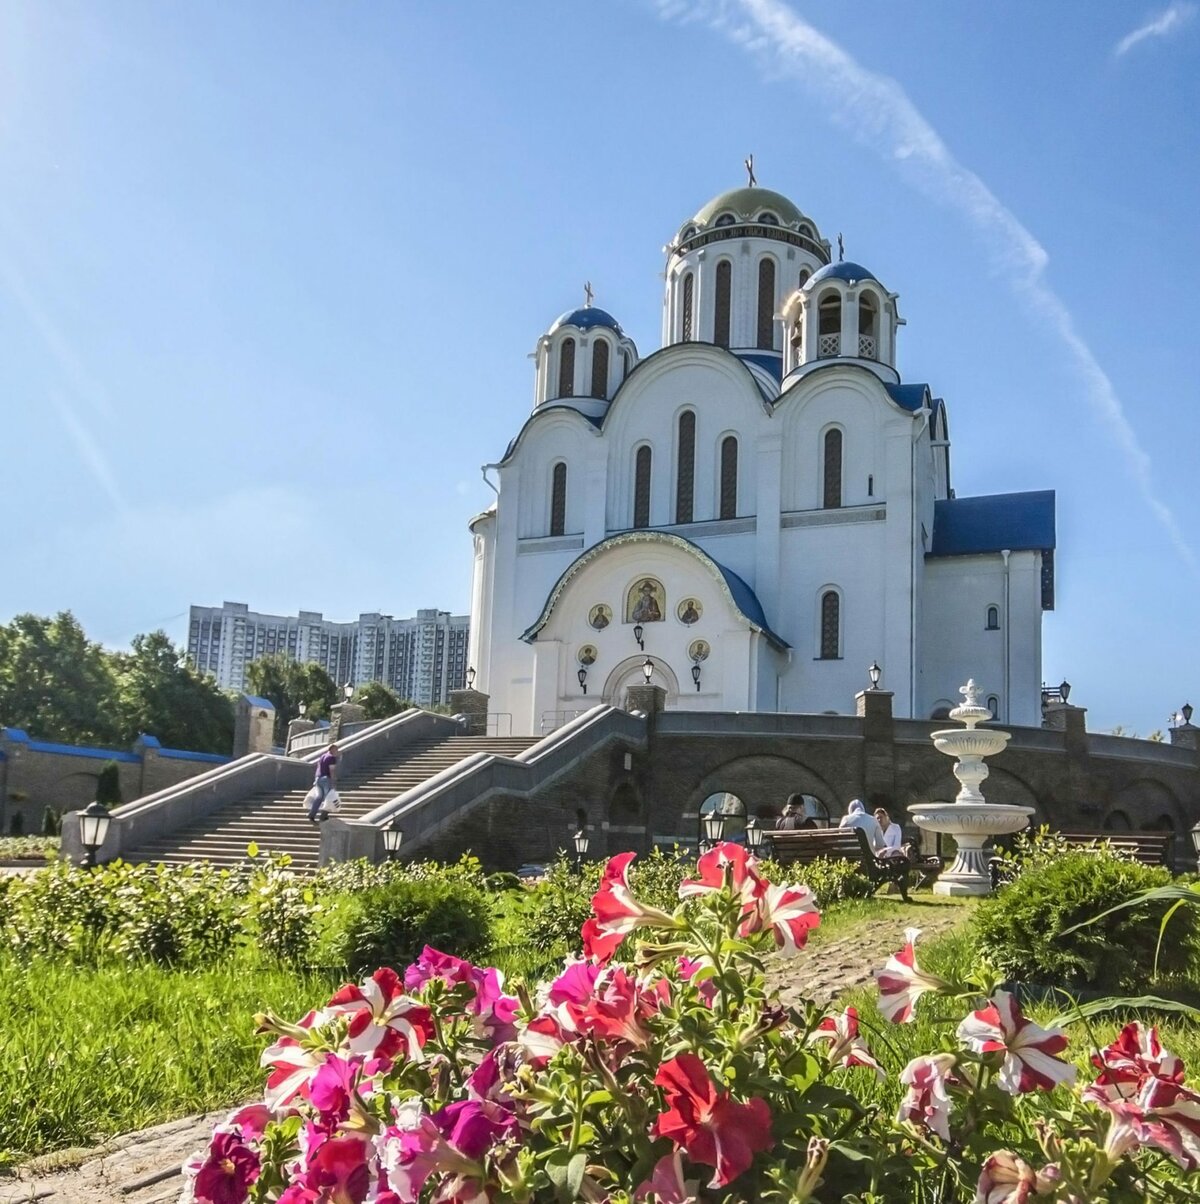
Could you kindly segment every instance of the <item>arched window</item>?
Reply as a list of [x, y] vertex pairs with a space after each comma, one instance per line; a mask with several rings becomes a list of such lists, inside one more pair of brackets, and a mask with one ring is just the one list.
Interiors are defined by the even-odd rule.
[[878, 308], [876, 300], [870, 292], [864, 292], [860, 297], [858, 310], [859, 344], [857, 353], [860, 358], [878, 359]]
[[681, 335], [682, 341], [692, 341], [693, 335], [694, 274], [689, 271], [684, 277], [682, 288], [682, 312]]
[[552, 478], [549, 534], [553, 536], [565, 534], [567, 467], [563, 461], [553, 465]]
[[574, 395], [575, 345], [575, 339], [567, 337], [562, 343], [560, 349], [559, 380], [558, 396], [563, 397], [570, 397]]
[[736, 518], [737, 511], [738, 439], [731, 435], [722, 440], [720, 452], [720, 467], [719, 518], [724, 519]]
[[1000, 706], [998, 696], [991, 695], [987, 697], [986, 704], [992, 715], [993, 719], [998, 718]]
[[818, 357], [837, 356], [841, 354], [841, 296], [835, 291], [830, 291], [820, 298], [818, 309], [819, 317]]
[[716, 345], [728, 348], [730, 343], [731, 289], [731, 264], [729, 260], [720, 260], [716, 267], [716, 288], [714, 310], [714, 324], [713, 341]]
[[766, 257], [760, 261], [758, 276], [757, 345], [759, 349], [772, 349], [774, 345], [775, 279], [775, 264], [773, 259]]
[[823, 508], [839, 508], [842, 504], [842, 473], [843, 443], [841, 430], [833, 427], [824, 435], [823, 460]]
[[608, 389], [609, 361], [609, 344], [602, 338], [597, 338], [593, 350], [591, 387], [590, 395], [597, 398], [606, 398]]
[[715, 223], [716, 227], [724, 227], [734, 225], [736, 220], [733, 214], [729, 213], [724, 213], [718, 217]]
[[691, 523], [694, 517], [695, 414], [691, 411], [681, 413], [678, 422], [677, 459], [677, 473], [675, 519], [675, 523]]
[[986, 612], [986, 630], [999, 630], [999, 608], [995, 605], [988, 605]]
[[809, 278], [811, 274], [810, 270], [807, 268], [802, 268], [799, 273], [798, 282], [798, 287], [802, 287]]
[[820, 659], [838, 659], [840, 655], [840, 598], [836, 591], [828, 590], [821, 596]]
[[650, 522], [650, 501], [652, 454], [650, 447], [643, 445], [637, 449], [635, 461], [634, 506], [633, 528], [647, 528]]

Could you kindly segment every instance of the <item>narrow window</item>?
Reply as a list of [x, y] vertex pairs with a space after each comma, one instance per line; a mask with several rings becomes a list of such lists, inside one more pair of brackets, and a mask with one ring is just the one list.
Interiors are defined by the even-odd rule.
[[678, 425], [678, 459], [675, 521], [680, 524], [693, 522], [694, 512], [695, 413], [686, 411], [680, 415]]
[[1000, 625], [999, 622], [999, 612], [998, 607], [994, 605], [987, 606], [986, 617], [986, 630], [998, 630]]
[[565, 534], [567, 468], [565, 463], [559, 462], [553, 467], [552, 480], [550, 527], [549, 534], [553, 536]]
[[599, 398], [606, 398], [608, 389], [609, 361], [609, 345], [603, 338], [598, 338], [595, 342], [593, 353], [591, 388], [590, 392], [591, 396]]
[[867, 491], [868, 497], [874, 497], [874, 479], [873, 475], [868, 475], [868, 486]]
[[858, 354], [859, 358], [878, 359], [878, 324], [877, 319], [878, 311], [874, 297], [866, 292], [860, 299], [858, 310], [859, 338]]
[[828, 292], [820, 299], [818, 310], [818, 357], [827, 357], [841, 355], [841, 310], [842, 304], [840, 295], [835, 292]]
[[823, 508], [839, 508], [842, 504], [842, 432], [835, 428], [826, 432], [824, 439], [823, 480]]
[[693, 337], [693, 316], [694, 276], [692, 272], [687, 272], [684, 278], [682, 290], [682, 318], [681, 335], [682, 341], [691, 341]]
[[575, 343], [574, 338], [566, 338], [560, 346], [559, 385], [558, 396], [563, 397], [570, 397], [574, 395]]
[[652, 455], [650, 447], [643, 446], [637, 449], [635, 465], [634, 502], [634, 514], [633, 525], [636, 529], [649, 527]]
[[713, 341], [716, 345], [728, 348], [730, 343], [731, 287], [731, 264], [729, 260], [721, 260], [716, 266], [716, 289], [714, 311], [714, 326]]
[[737, 512], [737, 494], [738, 442], [736, 436], [728, 436], [722, 441], [720, 455], [720, 477], [719, 518], [724, 519], [736, 518]]
[[993, 719], [997, 718], [999, 714], [999, 700], [997, 696], [991, 695], [993, 696], [988, 696], [986, 705], [991, 712]]
[[840, 628], [840, 597], [835, 591], [830, 590], [822, 595], [821, 604], [820, 659], [838, 659], [840, 654], [839, 632]]
[[773, 259], [765, 258], [760, 261], [758, 279], [757, 348], [762, 349], [772, 349], [774, 344], [775, 276], [775, 264]]

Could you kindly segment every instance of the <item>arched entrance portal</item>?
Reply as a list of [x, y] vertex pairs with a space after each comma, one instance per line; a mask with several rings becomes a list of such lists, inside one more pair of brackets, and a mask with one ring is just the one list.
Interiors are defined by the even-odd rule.
[[[603, 700], [614, 707], [624, 708], [627, 689], [631, 686], [641, 686], [646, 684], [643, 665], [648, 655], [639, 652], [636, 656], [629, 657], [622, 661], [611, 671], [604, 685]], [[666, 690], [666, 708], [673, 708], [679, 704], [679, 680], [668, 663], [651, 655], [653, 671], [650, 683]]]
[[711, 794], [701, 803], [699, 814], [698, 842], [706, 842], [706, 819], [713, 814], [718, 814], [724, 819], [721, 840], [739, 844], [744, 844], [747, 815], [745, 805], [737, 795], [728, 792], [719, 791]]

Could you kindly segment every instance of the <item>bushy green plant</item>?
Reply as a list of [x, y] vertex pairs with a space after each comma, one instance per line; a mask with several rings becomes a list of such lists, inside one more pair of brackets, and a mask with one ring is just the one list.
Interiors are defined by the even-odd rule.
[[486, 888], [486, 879], [479, 859], [467, 852], [455, 863], [441, 863], [433, 861], [386, 861], [376, 864], [364, 859], [332, 864], [322, 868], [313, 879], [313, 888], [319, 894], [342, 894], [355, 892], [397, 881], [444, 881], [464, 884], [481, 890]]
[[61, 816], [59, 812], [51, 808], [47, 807], [43, 813], [42, 834], [45, 837], [58, 837], [61, 831]]
[[257, 864], [248, 898], [247, 914], [255, 942], [264, 953], [280, 962], [297, 965], [310, 963], [316, 935], [316, 922], [320, 907], [313, 886], [290, 870], [291, 858], [286, 855], [270, 855]]
[[[1065, 931], [1142, 892], [1168, 884], [1172, 877], [1167, 870], [1123, 859], [1100, 849], [1067, 851], [1052, 861], [1025, 868], [1015, 881], [981, 903], [973, 917], [979, 953], [1007, 976], [1031, 982], [1110, 990], [1132, 987], [1152, 974], [1157, 937], [1167, 903], [1152, 903], [1111, 914], [1102, 920], [1069, 933]], [[1189, 911], [1161, 952], [1160, 968], [1167, 976], [1185, 971], [1197, 954], [1197, 929], [1194, 914]]]
[[564, 855], [560, 857], [548, 867], [545, 877], [532, 888], [527, 906], [518, 923], [518, 932], [521, 942], [542, 953], [561, 950], [578, 952], [580, 945], [580, 928], [591, 913], [590, 902], [599, 887], [602, 867], [599, 862], [585, 863], [578, 873]]
[[856, 863], [841, 859], [832, 859], [821, 857], [803, 866], [793, 868], [792, 875], [800, 880], [812, 890], [821, 906], [844, 900], [868, 898], [873, 894], [875, 888], [869, 879], [859, 869]]
[[98, 775], [96, 793], [96, 801], [107, 807], [119, 806], [122, 801], [120, 783], [120, 775], [119, 766], [116, 761], [108, 760], [102, 767]]
[[56, 857], [60, 847], [60, 839], [56, 836], [20, 836], [16, 837], [0, 836], [0, 860], [52, 860]]
[[487, 896], [481, 890], [463, 883], [432, 879], [424, 881], [399, 879], [330, 901], [321, 919], [322, 930], [316, 954], [319, 965], [344, 968], [354, 974], [382, 965], [403, 966], [417, 958], [426, 943], [456, 956], [470, 957], [489, 949], [492, 936], [492, 910]]

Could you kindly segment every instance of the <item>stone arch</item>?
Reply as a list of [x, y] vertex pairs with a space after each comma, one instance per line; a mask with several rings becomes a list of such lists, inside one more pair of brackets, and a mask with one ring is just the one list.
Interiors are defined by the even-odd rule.
[[646, 841], [642, 802], [634, 783], [627, 779], [618, 783], [610, 795], [606, 812], [606, 823], [607, 847], [609, 855], [631, 850], [640, 851]]
[[[625, 658], [614, 667], [606, 679], [603, 690], [603, 700], [614, 706], [623, 707], [625, 690], [629, 687], [644, 684], [642, 665], [647, 657], [646, 653], [640, 651], [635, 655]], [[670, 665], [661, 658], [650, 656], [655, 671], [651, 683], [665, 689], [667, 693], [666, 706], [671, 707], [677, 705], [679, 694], [679, 680]]]
[[1101, 826], [1104, 831], [1123, 832], [1132, 831], [1132, 824], [1128, 816], [1123, 810], [1113, 809], [1105, 817]]
[[[79, 770], [63, 775], [55, 780], [47, 796], [53, 799], [53, 809], [64, 814], [69, 811], [84, 808], [95, 799], [99, 776], [98, 772], [91, 772], [84, 770]], [[122, 797], [125, 798], [125, 784], [122, 782]]]
[[1140, 830], [1169, 830], [1177, 833], [1191, 826], [1185, 822], [1182, 808], [1176, 794], [1166, 784], [1155, 778], [1139, 778], [1127, 784], [1113, 794], [1110, 804], [1112, 808], [1122, 810], [1129, 818], [1132, 828]]
[[844, 803], [840, 792], [821, 776], [804, 764], [788, 757], [772, 754], [738, 756], [708, 771], [692, 790], [685, 809], [687, 814], [698, 814], [703, 801], [713, 793], [725, 792], [736, 795], [745, 806], [747, 814], [760, 814], [760, 809], [781, 808], [784, 801], [793, 793], [811, 794], [821, 801], [833, 817], [844, 813]]

